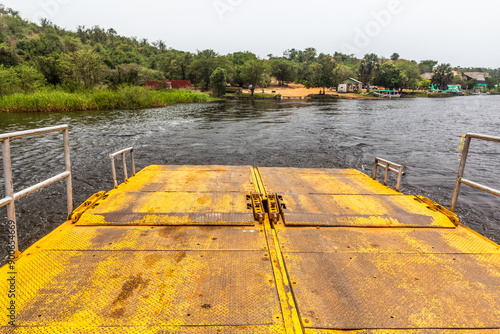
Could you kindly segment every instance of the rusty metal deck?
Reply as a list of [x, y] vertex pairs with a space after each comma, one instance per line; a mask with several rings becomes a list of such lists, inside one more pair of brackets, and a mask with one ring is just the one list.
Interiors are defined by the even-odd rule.
[[250, 201], [246, 196], [255, 191], [252, 168], [236, 166], [192, 166], [149, 166], [128, 181], [108, 193], [106, 198], [99, 202], [99, 205], [89, 209], [78, 221], [78, 225], [247, 225], [254, 225], [254, 219]]
[[[500, 246], [457, 223], [456, 217], [428, 200], [398, 193], [353, 170], [231, 167], [225, 166], [150, 166], [114, 190], [97, 196], [75, 224], [69, 221], [25, 251], [16, 264], [16, 327], [9, 326], [5, 317], [0, 324], [0, 332], [13, 333], [285, 333], [320, 334], [333, 333], [370, 334], [500, 333]], [[282, 221], [272, 225], [267, 214], [263, 224], [255, 221], [250, 198], [251, 193], [276, 194], [282, 198]], [[0, 291], [8, 291], [7, 280], [0, 280]], [[0, 305], [8, 304], [7, 294], [0, 294]], [[1, 275], [8, 276], [9, 269], [4, 265]]]
[[267, 192], [280, 194], [282, 198], [285, 224], [301, 226], [346, 226], [369, 227], [448, 227], [452, 229], [455, 225], [446, 216], [428, 209], [428, 205], [423, 203], [413, 196], [405, 196], [377, 182], [360, 172], [352, 170], [345, 170], [325, 169], [323, 172], [290, 168], [258, 168]]

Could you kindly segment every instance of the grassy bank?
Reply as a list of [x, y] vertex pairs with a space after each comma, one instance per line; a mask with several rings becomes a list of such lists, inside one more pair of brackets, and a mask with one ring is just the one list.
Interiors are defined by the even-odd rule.
[[131, 108], [139, 108], [160, 107], [178, 103], [206, 102], [214, 100], [208, 94], [190, 91], [191, 90], [165, 90], [153, 91], [143, 87], [124, 86], [116, 90], [98, 89], [81, 92], [71, 93], [55, 90], [48, 90], [31, 93], [19, 94], [14, 94], [0, 97], [0, 112], [41, 112], [64, 111], [101, 110]]

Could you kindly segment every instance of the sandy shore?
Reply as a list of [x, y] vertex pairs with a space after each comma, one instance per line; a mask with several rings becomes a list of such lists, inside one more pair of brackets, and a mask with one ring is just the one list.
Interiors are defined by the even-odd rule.
[[[289, 84], [286, 86], [281, 87], [279, 86], [273, 86], [263, 89], [258, 87], [255, 91], [255, 94], [281, 94], [283, 99], [304, 99], [308, 96], [312, 94], [318, 94], [323, 92], [323, 88], [307, 88], [301, 84]], [[375, 97], [365, 96], [361, 96], [357, 94], [345, 93], [337, 93], [334, 89], [331, 93], [328, 89], [325, 95], [330, 95], [339, 96], [339, 98], [350, 99], [379, 99]], [[250, 90], [243, 90], [243, 93], [250, 93]]]

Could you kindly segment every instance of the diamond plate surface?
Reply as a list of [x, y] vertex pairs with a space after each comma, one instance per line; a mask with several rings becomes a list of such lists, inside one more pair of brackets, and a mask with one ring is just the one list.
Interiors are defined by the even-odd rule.
[[288, 168], [258, 168], [266, 189], [269, 193], [288, 194], [354, 194], [358, 195], [369, 194], [381, 194], [398, 195], [399, 193], [383, 185], [364, 174], [355, 170], [345, 170], [325, 169], [319, 170]]
[[134, 193], [122, 192], [118, 189], [109, 193], [106, 199], [99, 201], [98, 206], [89, 209], [83, 214], [77, 224], [82, 225], [254, 225], [254, 218], [252, 209], [248, 207], [249, 201], [244, 193], [206, 193], [172, 192], [142, 192]]
[[283, 252], [312, 253], [336, 252], [349, 253], [454, 253], [480, 254], [493, 253], [500, 253], [500, 246], [493, 243], [473, 233], [465, 227], [459, 226], [455, 229], [400, 229], [396, 228], [386, 229], [358, 228], [336, 228], [332, 229], [326, 228], [319, 229], [313, 228], [303, 228], [297, 229], [283, 228], [276, 230]]
[[332, 330], [316, 329], [306, 329], [304, 334], [496, 334], [500, 332], [500, 329], [464, 329], [460, 330], [454, 329], [424, 329], [396, 330], [392, 329], [372, 330], [363, 330], [341, 331]]
[[112, 227], [98, 226], [94, 227], [78, 226], [77, 227], [55, 232], [49, 240], [40, 244], [46, 250], [71, 250], [75, 251], [84, 250], [112, 250], [116, 251], [123, 250], [135, 251], [185, 250], [260, 250], [267, 249], [263, 229], [231, 228], [205, 227], [196, 228], [188, 227]]
[[220, 333], [255, 334], [280, 334], [286, 332], [282, 326], [195, 326], [185, 327], [179, 326], [175, 327], [171, 326], [153, 326], [149, 327], [141, 326], [113, 327], [94, 327], [90, 326], [85, 328], [79, 327], [18, 327], [14, 328], [10, 327], [0, 327], [1, 333], [16, 334], [29, 334], [33, 333], [40, 334], [59, 334], [63, 333], [76, 334], [115, 334], [126, 333], [149, 334], [216, 334]]
[[285, 260], [292, 285], [295, 298], [304, 326], [308, 328], [341, 329], [413, 329], [424, 328], [463, 329], [500, 328], [500, 254], [471, 255], [467, 254], [393, 254], [345, 253], [285, 253]]
[[119, 186], [119, 190], [125, 192], [239, 192], [250, 193], [254, 191], [254, 185], [252, 175], [252, 167], [248, 166], [154, 166], [154, 169], [150, 166], [142, 170], [134, 177], [130, 178], [128, 182]]
[[283, 210], [285, 218], [285, 225], [312, 226], [345, 226], [396, 227], [446, 227], [452, 228], [456, 226], [443, 214], [430, 210], [426, 204], [415, 200], [415, 196], [395, 195], [327, 195], [305, 194], [284, 194], [282, 202], [286, 205]]
[[[18, 263], [17, 284], [18, 294], [17, 301], [18, 309], [17, 324], [21, 326], [80, 327], [131, 326], [282, 326], [280, 307], [270, 260], [265, 251], [162, 251], [152, 252], [130, 251], [92, 251], [80, 252], [40, 251], [31, 255], [25, 254]], [[0, 294], [0, 305], [8, 303], [6, 294]], [[6, 291], [6, 280], [1, 280], [0, 291]], [[6, 277], [5, 266], [1, 274]], [[2, 319], [2, 325], [6, 326], [6, 321]]]

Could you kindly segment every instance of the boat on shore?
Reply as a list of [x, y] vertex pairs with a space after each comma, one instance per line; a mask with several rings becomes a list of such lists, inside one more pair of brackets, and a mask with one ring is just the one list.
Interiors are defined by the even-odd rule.
[[[500, 329], [500, 246], [461, 224], [453, 213], [462, 183], [500, 196], [498, 191], [462, 178], [471, 140], [500, 141], [498, 137], [469, 134], [465, 138], [461, 164], [451, 210], [421, 196], [404, 195], [400, 191], [404, 166], [376, 157], [372, 177], [352, 169], [288, 168], [284, 167], [151, 165], [136, 173], [133, 147], [109, 155], [115, 189], [98, 192], [77, 208], [73, 209], [68, 126], [48, 128], [0, 135], [3, 146], [6, 195], [0, 205], [8, 207], [11, 259], [1, 270], [0, 301], [6, 315], [0, 323], [0, 332], [7, 333], [294, 333], [300, 334], [357, 333], [445, 333], [497, 333]], [[14, 192], [10, 164], [10, 140], [57, 131], [63, 131], [66, 171], [25, 190]], [[18, 253], [15, 200], [60, 180], [67, 181], [68, 220], [22, 253]], [[124, 181], [118, 182], [115, 161], [122, 158]], [[390, 173], [397, 175], [395, 189], [387, 186]], [[384, 172], [384, 182], [376, 181], [381, 168]], [[129, 153], [132, 167], [126, 163]]]
[[386, 98], [399, 98], [401, 97], [401, 93], [399, 91], [391, 90], [378, 90], [374, 92], [373, 93], [373, 94], [379, 97]]

